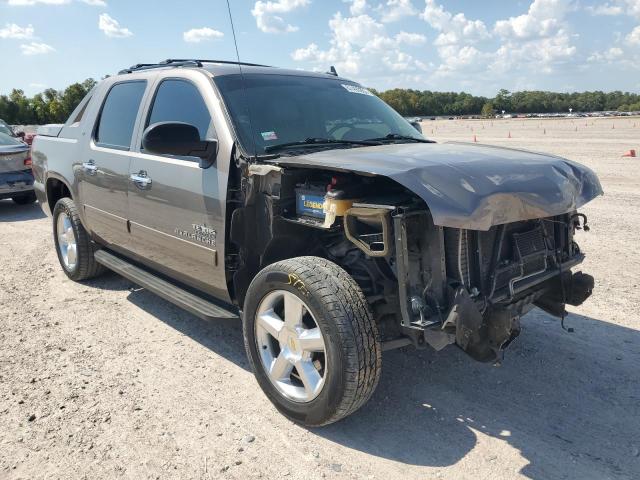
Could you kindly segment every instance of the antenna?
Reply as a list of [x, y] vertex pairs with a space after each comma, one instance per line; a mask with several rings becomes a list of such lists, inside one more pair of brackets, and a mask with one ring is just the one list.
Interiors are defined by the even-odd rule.
[[334, 66], [332, 66], [331, 65], [330, 70], [329, 72], [326, 73], [336, 76], [338, 76], [338, 74]]
[[239, 52], [235, 30], [232, 16], [230, 4], [229, 0], [226, 0], [230, 21], [236, 54], [239, 69], [242, 83], [242, 87], [243, 95], [245, 101], [245, 105], [249, 121], [249, 126], [251, 130], [251, 134], [254, 151], [254, 155], [256, 160], [258, 155], [254, 129], [252, 123], [252, 118], [249, 106], [248, 97], [246, 93], [246, 86], [245, 79], [240, 59]]

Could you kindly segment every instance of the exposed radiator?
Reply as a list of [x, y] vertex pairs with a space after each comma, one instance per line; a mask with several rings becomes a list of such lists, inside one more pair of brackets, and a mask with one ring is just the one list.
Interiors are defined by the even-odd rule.
[[[474, 232], [462, 229], [445, 228], [445, 245], [447, 277], [463, 285], [469, 289], [476, 287], [487, 294], [507, 289], [513, 295], [517, 282], [546, 271], [553, 264], [554, 246], [558, 241], [555, 237], [557, 230], [549, 221], [546, 230], [542, 221], [532, 220], [505, 225], [502, 245], [500, 247], [499, 256], [495, 259], [498, 227], [493, 227], [490, 231]], [[555, 227], [564, 224], [561, 218], [554, 218]]]

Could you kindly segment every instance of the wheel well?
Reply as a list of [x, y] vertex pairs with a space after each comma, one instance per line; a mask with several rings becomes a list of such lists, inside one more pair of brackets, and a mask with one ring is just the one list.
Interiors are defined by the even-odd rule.
[[53, 178], [47, 180], [46, 187], [46, 191], [47, 199], [51, 212], [53, 212], [55, 206], [58, 201], [62, 198], [68, 197], [72, 198], [71, 192], [65, 183], [57, 179]]

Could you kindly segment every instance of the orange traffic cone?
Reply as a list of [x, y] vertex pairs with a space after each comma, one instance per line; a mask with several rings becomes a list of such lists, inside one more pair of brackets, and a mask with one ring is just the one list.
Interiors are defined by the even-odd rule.
[[636, 152], [633, 148], [626, 153], [621, 156], [623, 157], [636, 157]]

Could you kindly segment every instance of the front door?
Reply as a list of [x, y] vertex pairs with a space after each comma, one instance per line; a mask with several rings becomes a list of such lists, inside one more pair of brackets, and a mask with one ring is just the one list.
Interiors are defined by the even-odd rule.
[[106, 245], [123, 247], [127, 244], [129, 235], [127, 226], [128, 208], [128, 183], [130, 160], [130, 150], [134, 128], [147, 83], [144, 79], [117, 83], [111, 86], [103, 103], [94, 128], [93, 137], [83, 152], [81, 165], [76, 166], [79, 193], [88, 229]]
[[[135, 254], [155, 269], [196, 288], [220, 297], [226, 297], [226, 282], [224, 274], [223, 259], [218, 257], [218, 242], [224, 242], [222, 205], [220, 200], [225, 194], [219, 191], [219, 172], [215, 165], [205, 169], [201, 168], [197, 158], [150, 154], [140, 146], [140, 151], [133, 154], [129, 170], [129, 213], [131, 237], [131, 248]], [[215, 138], [211, 114], [197, 86], [186, 79], [167, 78], [159, 82], [144, 123], [144, 128], [155, 123], [171, 121], [188, 123], [197, 127], [202, 139]]]

